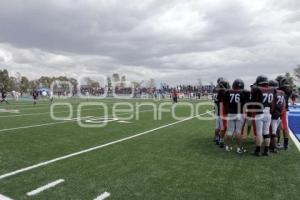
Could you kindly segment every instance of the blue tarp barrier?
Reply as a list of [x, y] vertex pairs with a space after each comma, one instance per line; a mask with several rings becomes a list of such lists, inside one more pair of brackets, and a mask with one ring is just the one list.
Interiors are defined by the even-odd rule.
[[289, 109], [290, 110], [289, 113], [288, 119], [289, 121], [289, 126], [292, 131], [300, 143], [300, 104], [295, 105], [297, 106], [291, 106], [290, 104]]

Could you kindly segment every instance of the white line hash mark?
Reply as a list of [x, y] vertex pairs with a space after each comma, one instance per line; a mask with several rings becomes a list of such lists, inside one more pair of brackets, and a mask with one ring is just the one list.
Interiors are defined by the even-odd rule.
[[93, 200], [103, 200], [109, 197], [111, 194], [107, 192], [105, 192], [103, 193], [95, 199]]
[[0, 194], [0, 199], [3, 200], [12, 200], [12, 199]]
[[46, 190], [56, 186], [61, 183], [65, 181], [64, 179], [60, 179], [53, 182], [49, 183], [48, 184], [38, 188], [32, 191], [27, 193], [27, 196], [33, 196], [38, 194]]

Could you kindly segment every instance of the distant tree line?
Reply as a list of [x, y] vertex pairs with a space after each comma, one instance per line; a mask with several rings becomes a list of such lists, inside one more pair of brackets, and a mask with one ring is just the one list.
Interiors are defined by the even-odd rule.
[[[50, 88], [53, 81], [69, 81], [72, 85], [75, 90], [78, 85], [78, 80], [64, 76], [52, 77], [46, 76], [42, 76], [38, 79], [30, 80], [25, 76], [21, 76], [18, 72], [16, 76], [10, 76], [8, 70], [4, 69], [0, 71], [0, 92], [18, 91], [22, 94], [30, 91], [34, 89], [45, 88]], [[89, 86], [94, 88], [105, 87], [112, 88], [112, 82], [119, 83], [121, 87], [126, 81], [126, 76], [121, 76], [117, 73], [113, 73], [111, 77], [107, 77], [107, 84], [109, 85], [104, 86], [100, 86], [97, 81], [87, 77], [85, 81]], [[285, 75], [289, 81], [291, 86], [293, 87], [294, 92], [300, 92], [300, 87], [295, 84], [296, 81], [300, 81], [300, 65], [297, 65], [292, 76], [288, 71]], [[141, 87], [142, 83], [146, 87], [152, 88], [156, 88], [156, 84], [154, 79], [150, 79], [149, 81], [145, 82], [133, 82], [135, 87]]]

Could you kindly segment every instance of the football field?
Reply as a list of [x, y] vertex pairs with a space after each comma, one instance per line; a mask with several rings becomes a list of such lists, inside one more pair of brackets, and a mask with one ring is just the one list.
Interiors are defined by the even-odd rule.
[[[10, 101], [10, 105], [0, 104], [0, 199], [24, 200], [22, 199], [56, 200], [131, 199], [204, 199], [228, 199], [259, 200], [300, 199], [300, 153], [291, 140], [290, 149], [268, 157], [255, 157], [251, 155], [254, 145], [254, 141], [252, 135], [247, 141], [248, 154], [239, 155], [233, 151], [229, 153], [222, 150], [213, 143], [214, 128], [215, 120], [199, 120], [199, 116], [203, 117], [211, 115], [212, 106], [199, 106], [191, 117], [189, 104], [173, 107], [169, 101], [139, 100], [126, 100], [133, 106], [134, 112], [129, 111], [128, 106], [120, 105], [124, 109], [113, 115], [113, 106], [124, 101], [111, 99], [97, 100], [73, 99], [69, 100], [57, 100], [52, 108], [52, 114], [58, 119], [54, 120], [51, 116], [51, 104], [47, 101], [40, 101], [37, 105], [33, 106], [31, 101]], [[182, 119], [174, 119], [171, 114], [172, 109]], [[187, 101], [196, 108], [198, 101]], [[163, 108], [163, 112], [154, 112]], [[89, 127], [102, 125], [107, 124], [102, 127]], [[103, 106], [107, 105], [107, 112]], [[77, 109], [81, 110], [80, 116]]]

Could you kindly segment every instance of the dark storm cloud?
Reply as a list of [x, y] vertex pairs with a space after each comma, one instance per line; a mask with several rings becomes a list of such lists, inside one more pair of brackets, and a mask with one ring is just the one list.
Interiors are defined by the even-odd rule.
[[[1, 0], [0, 5], [0, 63], [14, 72], [18, 71], [28, 73], [33, 77], [47, 73], [52, 75], [59, 74], [63, 71], [65, 75], [75, 76], [82, 73], [94, 73], [109, 74], [113, 72], [129, 73], [135, 78], [143, 77], [148, 78], [154, 77], [160, 80], [167, 79], [171, 82], [188, 82], [200, 78], [208, 82], [215, 79], [222, 73], [232, 80], [235, 76], [244, 77], [250, 79], [260, 73], [276, 74], [291, 70], [300, 61], [296, 52], [300, 50], [299, 43], [299, 25], [295, 26], [299, 18], [299, 6], [298, 1], [290, 1], [279, 5], [274, 1], [250, 1], [232, 0], [228, 1], [214, 0], [190, 0], [186, 1], [172, 0], [122, 1], [86, 0], [61, 0], [45, 1], [29, 0], [25, 1], [17, 0]], [[39, 68], [33, 72], [32, 68]]]

